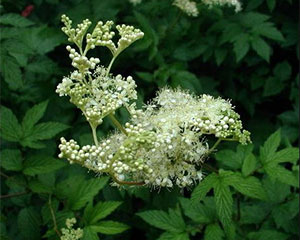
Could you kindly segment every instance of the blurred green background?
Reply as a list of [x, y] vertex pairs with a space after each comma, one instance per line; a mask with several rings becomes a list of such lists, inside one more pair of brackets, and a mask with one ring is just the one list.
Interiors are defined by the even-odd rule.
[[[26, 192], [23, 196], [3, 199], [1, 203], [1, 232], [3, 239], [57, 239], [48, 206], [51, 201], [58, 218], [59, 228], [63, 227], [65, 219], [71, 215], [82, 219], [84, 205], [93, 199], [109, 201], [121, 201], [122, 205], [117, 212], [113, 213], [112, 218], [132, 227], [121, 235], [99, 235], [103, 239], [157, 239], [160, 232], [155, 227], [150, 228], [134, 213], [147, 209], [161, 209], [165, 210], [179, 205], [178, 196], [190, 197], [190, 191], [177, 189], [156, 191], [141, 188], [120, 190], [109, 185], [103, 186], [93, 182], [94, 175], [77, 166], [68, 166], [64, 160], [57, 160], [59, 137], [74, 138], [82, 145], [93, 142], [89, 126], [79, 111], [69, 101], [67, 97], [59, 97], [55, 92], [56, 86], [72, 69], [66, 49], [67, 39], [61, 31], [60, 15], [67, 14], [75, 25], [87, 17], [93, 22], [111, 20], [118, 24], [125, 23], [141, 29], [145, 34], [144, 38], [138, 41], [120, 55], [112, 68], [112, 73], [133, 76], [137, 83], [139, 96], [138, 105], [150, 100], [158, 89], [166, 85], [180, 86], [197, 94], [204, 93], [231, 99], [245, 126], [252, 133], [253, 149], [255, 154], [271, 133], [281, 128], [281, 147], [292, 147], [298, 143], [299, 99], [298, 91], [299, 83], [298, 63], [299, 59], [298, 28], [298, 16], [299, 2], [295, 0], [251, 0], [242, 2], [243, 11], [236, 13], [230, 8], [214, 8], [209, 10], [198, 0], [199, 17], [190, 17], [171, 4], [172, 0], [143, 0], [141, 4], [134, 6], [127, 0], [23, 0], [7, 1], [3, 0], [0, 5], [1, 53], [0, 57], [1, 83], [1, 105], [6, 107], [2, 112], [1, 171], [1, 195]], [[246, 239], [245, 233], [257, 230], [266, 223], [287, 235], [274, 235], [273, 239], [296, 239], [298, 233], [271, 220], [273, 214], [268, 213], [257, 223], [250, 222], [242, 231], [237, 230], [236, 239]], [[41, 115], [30, 127], [34, 128], [38, 121], [48, 123], [44, 125], [45, 133], [38, 136], [24, 130], [25, 126], [18, 126], [16, 119], [21, 123], [27, 111], [37, 104], [49, 100], [40, 107]], [[101, 59], [102, 64], [107, 65], [110, 59], [110, 54], [105, 48], [94, 50], [93, 54]], [[79, 197], [80, 193], [90, 195], [80, 208], [72, 208], [71, 199]], [[110, 121], [105, 121], [98, 129], [98, 136], [104, 136], [113, 129]], [[286, 203], [297, 190], [288, 188], [288, 193], [280, 193], [283, 197], [282, 202]], [[128, 119], [127, 112], [121, 109], [116, 113], [123, 123]], [[230, 143], [220, 144], [220, 149], [235, 149], [238, 144]], [[203, 231], [195, 234], [190, 233], [190, 239], [204, 239]], [[224, 166], [223, 160], [210, 162], [214, 167], [219, 168]], [[45, 165], [35, 166], [34, 158], [41, 159]], [[77, 189], [87, 189], [88, 186], [93, 186], [88, 192], [81, 192]], [[264, 208], [262, 203], [250, 202], [254, 205]], [[87, 226], [83, 219], [79, 224], [82, 228]], [[92, 234], [84, 239], [98, 239]], [[170, 236], [161, 239], [184, 239]], [[71, 188], [72, 193], [67, 193], [66, 188]], [[272, 239], [254, 237], [248, 239]], [[284, 167], [291, 170], [291, 164]], [[205, 239], [223, 239], [206, 237]], [[103, 188], [100, 195], [96, 193]], [[273, 206], [270, 202], [266, 208]]]

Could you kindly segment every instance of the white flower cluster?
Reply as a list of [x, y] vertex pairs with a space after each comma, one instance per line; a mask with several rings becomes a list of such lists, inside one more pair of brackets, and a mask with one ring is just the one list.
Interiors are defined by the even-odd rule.
[[[57, 87], [56, 92], [61, 96], [69, 96], [71, 102], [81, 109], [87, 120], [94, 128], [101, 124], [104, 117], [112, 113], [117, 109], [122, 106], [137, 98], [136, 89], [136, 84], [130, 76], [125, 79], [121, 75], [113, 76], [109, 73], [111, 65], [116, 57], [126, 48], [135, 41], [142, 37], [144, 33], [134, 27], [125, 25], [117, 25], [116, 28], [119, 32], [120, 38], [116, 46], [112, 40], [115, 33], [111, 29], [113, 22], [108, 20], [105, 24], [99, 20], [92, 33], [86, 33], [91, 23], [88, 19], [77, 25], [77, 28], [72, 28], [72, 21], [66, 15], [62, 15], [62, 21], [65, 25], [62, 29], [64, 33], [68, 36], [68, 40], [75, 43], [78, 48], [78, 51], [70, 46], [65, 47], [69, 52], [69, 57], [71, 58], [73, 67], [78, 68], [70, 76], [63, 78], [62, 82]], [[86, 57], [86, 53], [97, 46], [104, 46], [109, 48], [113, 54], [113, 58], [108, 68], [98, 66], [100, 59], [93, 57]], [[83, 49], [83, 44], [84, 36], [86, 40], [85, 49]]]
[[73, 229], [74, 224], [76, 223], [76, 219], [75, 218], [71, 218], [66, 220], [66, 224], [67, 228], [63, 228], [61, 229], [62, 233], [61, 240], [77, 240], [83, 237], [83, 230], [79, 228], [75, 229]]
[[140, 4], [142, 1], [143, 0], [129, 0], [129, 2], [135, 6], [136, 5]]
[[173, 3], [173, 5], [177, 6], [180, 9], [188, 15], [188, 16], [197, 17], [199, 13], [196, 2], [189, 0], [175, 0]]
[[202, 1], [204, 4], [209, 6], [210, 8], [214, 6], [222, 6], [220, 7], [226, 6], [226, 5], [231, 7], [235, 7], [235, 12], [238, 12], [242, 10], [241, 4], [239, 0], [202, 0]]
[[[71, 73], [69, 77], [65, 77], [57, 87], [57, 92], [61, 96], [68, 95], [72, 103], [81, 109], [91, 127], [95, 144], [80, 147], [74, 139], [68, 140], [61, 138], [59, 158], [67, 158], [70, 163], [77, 163], [99, 174], [106, 173], [110, 175], [117, 185], [145, 185], [156, 188], [177, 186], [182, 187], [190, 186], [203, 178], [201, 167], [205, 158], [213, 151], [217, 143], [222, 140], [233, 140], [245, 144], [250, 141], [250, 133], [242, 129], [242, 124], [239, 116], [234, 110], [230, 102], [221, 98], [214, 98], [208, 95], [196, 96], [184, 90], [167, 88], [160, 90], [155, 98], [141, 109], [137, 109], [135, 103], [130, 101], [137, 99], [136, 86], [135, 81], [130, 77], [124, 78], [120, 75], [114, 76], [109, 73], [111, 65], [120, 52], [132, 43], [143, 36], [142, 32], [130, 26], [120, 25], [116, 27], [121, 37], [116, 48], [111, 39], [114, 34], [110, 30], [113, 23], [109, 21], [104, 24], [99, 21], [92, 34], [87, 35], [86, 49], [82, 51], [81, 40], [75, 33], [85, 31], [89, 22], [85, 20], [74, 32], [71, 28], [71, 21], [65, 16], [64, 21], [69, 38], [77, 41], [79, 53], [68, 45], [67, 49], [70, 53], [72, 65], [78, 69]], [[84, 57], [87, 51], [99, 45], [109, 47], [113, 54], [113, 58], [108, 68], [96, 65], [101, 61], [97, 58], [90, 58]], [[106, 115], [110, 117], [112, 121], [120, 131], [118, 131], [99, 142], [96, 135], [96, 129]], [[113, 115], [116, 109], [121, 107], [125, 105], [132, 119], [123, 127]], [[218, 139], [215, 145], [210, 148], [207, 141], [207, 135], [213, 135]]]
[[165, 88], [160, 91], [155, 99], [146, 106], [144, 110], [136, 110], [129, 108], [133, 117], [132, 122], [125, 125], [126, 135], [119, 133], [114, 134], [104, 140], [97, 146], [85, 146], [81, 148], [74, 140], [66, 141], [63, 137], [59, 147], [61, 151], [60, 158], [67, 158], [71, 163], [76, 162], [98, 173], [109, 173], [118, 181], [131, 181], [140, 182], [153, 187], [171, 187], [175, 184], [180, 187], [189, 186], [202, 179], [203, 175], [199, 167], [210, 151], [209, 147], [205, 140], [207, 135], [211, 134], [219, 138], [224, 138], [234, 139], [244, 144], [250, 141], [249, 133], [243, 129], [238, 114], [234, 112], [231, 103], [221, 98], [214, 98], [208, 95], [194, 96], [188, 92], [178, 89], [174, 90]]
[[137, 97], [135, 81], [129, 75], [125, 80], [121, 75], [113, 76], [110, 74], [107, 75], [107, 70], [103, 67], [97, 67], [90, 80], [84, 81], [82, 79], [82, 74], [75, 70], [69, 77], [65, 77], [62, 82], [57, 87], [56, 91], [61, 97], [66, 95], [70, 97], [70, 101], [82, 110], [86, 118], [93, 126], [97, 126], [102, 123], [102, 119], [106, 116], [122, 106], [128, 104], [130, 100], [135, 100]]

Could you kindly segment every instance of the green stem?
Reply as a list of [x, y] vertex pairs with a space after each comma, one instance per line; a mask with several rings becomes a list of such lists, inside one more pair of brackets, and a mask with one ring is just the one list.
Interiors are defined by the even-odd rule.
[[141, 186], [145, 184], [144, 182], [140, 182], [126, 181], [122, 181], [120, 180], [111, 173], [110, 172], [111, 178], [112, 176], [113, 181], [121, 185], [136, 185]]
[[22, 192], [15, 193], [4, 195], [0, 195], [0, 199], [2, 199], [16, 197], [28, 194], [30, 192], [27, 191]]
[[48, 203], [52, 219], [54, 227], [54, 230], [60, 238], [61, 234], [58, 229], [55, 215], [54, 211], [52, 207], [51, 194], [49, 195], [49, 199]]
[[218, 174], [218, 170], [211, 166], [205, 163], [202, 164], [203, 168], [204, 168], [212, 172], [214, 172]]
[[115, 60], [118, 55], [117, 55], [113, 56], [113, 57], [110, 62], [108, 68], [107, 67], [106, 78], [108, 76], [112, 66]]
[[219, 138], [215, 143], [211, 149], [210, 148], [209, 153], [213, 152], [213, 151], [219, 144], [223, 139]]
[[98, 139], [97, 138], [96, 127], [94, 127], [91, 125], [92, 132], [95, 145], [98, 146]]
[[128, 134], [121, 124], [120, 123], [115, 117], [112, 113], [108, 115], [115, 126], [122, 132], [126, 135], [128, 135]]

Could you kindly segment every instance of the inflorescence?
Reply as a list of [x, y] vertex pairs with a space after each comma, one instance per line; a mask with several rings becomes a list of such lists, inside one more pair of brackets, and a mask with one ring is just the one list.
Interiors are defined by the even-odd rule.
[[[192, 17], [196, 17], [199, 15], [199, 11], [197, 7], [197, 2], [190, 0], [174, 0], [172, 4], [173, 5], [177, 7], [183, 12], [189, 16]], [[238, 12], [242, 10], [241, 4], [239, 0], [201, 0], [199, 2], [211, 8], [215, 6], [218, 7], [222, 7], [226, 6], [235, 8], [235, 12]], [[142, 0], [129, 0], [129, 2], [135, 6], [142, 3]]]
[[[243, 129], [240, 117], [235, 111], [230, 101], [206, 95], [197, 96], [179, 88], [173, 89], [166, 87], [160, 90], [152, 101], [144, 105], [143, 109], [138, 109], [133, 101], [137, 99], [136, 85], [131, 75], [125, 78], [120, 75], [115, 76], [110, 73], [110, 69], [115, 58], [128, 46], [143, 36], [141, 31], [131, 26], [121, 25], [116, 26], [120, 36], [117, 46], [112, 40], [114, 33], [111, 29], [114, 22], [109, 21], [104, 24], [99, 21], [91, 35], [86, 31], [91, 23], [86, 19], [74, 29], [69, 18], [63, 15], [62, 20], [65, 25], [63, 29], [71, 42], [78, 46], [78, 51], [67, 45], [73, 65], [76, 69], [57, 86], [57, 92], [61, 96], [69, 96], [71, 102], [80, 109], [91, 127], [94, 140], [94, 145], [79, 146], [77, 142], [72, 139], [68, 141], [61, 137], [60, 152], [59, 157], [68, 159], [71, 164], [76, 163], [99, 174], [105, 173], [111, 176], [116, 185], [145, 185], [153, 187], [171, 187], [175, 186], [184, 187], [192, 185], [203, 178], [201, 167], [204, 161], [222, 140], [237, 141], [244, 145], [250, 142], [250, 133]], [[100, 59], [86, 56], [87, 52], [96, 46], [104, 46], [109, 48], [113, 56], [111, 62], [107, 68], [99, 65]], [[107, 115], [118, 129], [106, 138], [98, 141], [96, 129]], [[132, 117], [123, 127], [114, 116], [116, 110], [121, 107], [125, 107]], [[215, 145], [210, 147], [207, 141], [209, 134], [217, 139]], [[83, 46], [85, 36], [85, 50]]]

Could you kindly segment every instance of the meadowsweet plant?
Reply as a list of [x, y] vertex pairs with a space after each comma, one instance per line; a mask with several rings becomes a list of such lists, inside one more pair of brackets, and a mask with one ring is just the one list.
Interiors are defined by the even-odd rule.
[[[75, 70], [65, 77], [57, 87], [57, 93], [61, 96], [69, 96], [71, 102], [80, 109], [91, 127], [94, 141], [94, 145], [79, 146], [75, 139], [68, 140], [61, 138], [59, 158], [67, 158], [70, 163], [77, 163], [99, 174], [108, 173], [117, 185], [142, 185], [154, 187], [172, 187], [176, 185], [180, 187], [190, 186], [203, 178], [201, 167], [208, 155], [213, 152], [221, 141], [237, 141], [245, 145], [250, 141], [249, 132], [243, 129], [240, 117], [235, 111], [230, 101], [206, 95], [198, 96], [179, 88], [173, 89], [166, 87], [158, 91], [156, 97], [141, 109], [137, 109], [135, 101], [137, 99], [136, 84], [131, 76], [113, 75], [110, 71], [112, 65], [118, 55], [132, 43], [143, 37], [144, 32], [131, 26], [117, 24], [116, 28], [120, 36], [116, 45], [113, 40], [115, 33], [112, 29], [113, 21], [98, 22], [91, 34], [87, 32], [91, 22], [87, 19], [73, 29], [72, 22], [67, 16], [63, 15], [61, 20], [64, 24], [63, 32], [68, 36], [68, 40], [76, 45], [77, 49], [70, 46], [66, 47]], [[108, 67], [102, 66], [99, 58], [89, 57], [86, 53], [98, 46], [106, 47], [111, 51], [112, 59]], [[99, 140], [95, 131], [105, 117], [109, 118], [117, 129], [104, 139]], [[131, 118], [123, 127], [116, 118], [115, 111], [121, 107], [125, 107], [130, 114]], [[211, 147], [207, 141], [208, 134], [216, 138], [215, 144]]]
[[237, 12], [241, 11], [242, 7], [241, 8], [241, 4], [239, 0], [202, 0], [202, 3], [208, 6], [210, 7], [208, 8], [212, 8], [214, 6], [219, 6], [221, 7], [225, 6], [234, 7], [236, 12]]
[[66, 219], [66, 227], [68, 228], [63, 228], [61, 229], [62, 235], [60, 239], [63, 240], [79, 240], [83, 235], [83, 230], [79, 228], [75, 229], [74, 230], [74, 225], [77, 222], [75, 218], [70, 218]]
[[188, 16], [197, 17], [199, 13], [196, 2], [188, 0], [176, 0], [173, 2], [173, 6], [174, 5], [187, 14]]

